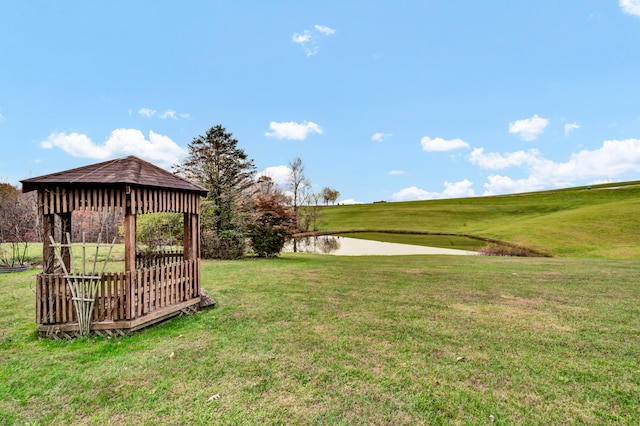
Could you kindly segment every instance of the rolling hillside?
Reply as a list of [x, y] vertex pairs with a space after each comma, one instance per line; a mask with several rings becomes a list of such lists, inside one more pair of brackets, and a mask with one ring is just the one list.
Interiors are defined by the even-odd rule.
[[407, 202], [381, 203], [323, 207], [319, 229], [326, 232], [341, 232], [358, 230], [439, 233], [473, 236], [516, 244], [554, 256], [622, 258], [640, 258], [640, 181], [598, 185], [539, 192], [499, 196]]

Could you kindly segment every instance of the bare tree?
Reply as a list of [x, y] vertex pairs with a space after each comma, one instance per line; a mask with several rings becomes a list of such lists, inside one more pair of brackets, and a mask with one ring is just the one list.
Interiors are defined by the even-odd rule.
[[275, 197], [278, 203], [287, 205], [291, 205], [291, 199], [273, 179], [269, 176], [265, 175], [260, 175], [256, 180], [255, 187], [256, 185], [256, 194], [260, 195], [264, 198]]
[[340, 195], [339, 191], [336, 190], [329, 187], [324, 187], [326, 188], [323, 188], [320, 194], [326, 206], [330, 202], [334, 205]]
[[304, 173], [304, 165], [302, 160], [299, 156], [289, 162], [290, 174], [288, 184], [288, 188], [291, 192], [292, 196], [292, 202], [298, 225], [301, 226], [300, 218], [298, 214], [300, 205], [302, 204], [310, 184]]
[[7, 267], [12, 267], [25, 264], [27, 259], [27, 251], [29, 242], [35, 241], [38, 234], [33, 230], [37, 228], [37, 217], [32, 200], [33, 197], [21, 194], [19, 190], [11, 185], [7, 184], [0, 184], [0, 228], [0, 265]]

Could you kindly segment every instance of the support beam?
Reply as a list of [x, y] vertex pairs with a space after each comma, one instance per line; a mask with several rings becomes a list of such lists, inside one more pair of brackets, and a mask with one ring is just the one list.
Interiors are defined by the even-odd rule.
[[[66, 237], [67, 233], [71, 236], [72, 228], [72, 223], [71, 212], [67, 213], [59, 213], [58, 216], [60, 217], [61, 229], [61, 234], [60, 238], [62, 243], [67, 243]], [[71, 261], [71, 251], [69, 247], [61, 247], [61, 254], [66, 268], [70, 271]]]
[[184, 252], [184, 260], [193, 260], [200, 257], [200, 248], [199, 225], [199, 215], [188, 213], [184, 213], [184, 238], [183, 242]]
[[127, 209], [124, 220], [124, 234], [125, 256], [125, 271], [130, 272], [136, 270], [136, 215], [132, 213]]
[[185, 212], [183, 215], [183, 252], [184, 260], [186, 261], [191, 259], [193, 254], [192, 253], [192, 232], [190, 214]]
[[42, 216], [43, 230], [43, 273], [50, 274], [54, 272], [54, 264], [55, 256], [53, 247], [51, 247], [50, 236], [54, 236], [54, 232], [55, 214], [46, 214]]

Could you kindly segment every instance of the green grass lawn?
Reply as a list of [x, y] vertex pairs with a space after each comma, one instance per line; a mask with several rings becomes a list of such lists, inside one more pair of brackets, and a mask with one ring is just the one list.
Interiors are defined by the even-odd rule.
[[637, 215], [640, 210], [640, 182], [625, 182], [611, 184], [514, 195], [406, 202], [367, 204], [323, 207], [319, 224], [320, 231], [328, 232], [367, 231], [371, 232], [390, 231], [413, 233], [440, 233], [471, 236], [515, 244], [556, 257], [575, 257], [640, 259], [640, 220]]
[[630, 260], [472, 257], [454, 256], [342, 257], [295, 253], [271, 260], [203, 261], [203, 285], [218, 302], [217, 308], [189, 317], [183, 317], [124, 338], [63, 342], [37, 339], [34, 321], [34, 271], [0, 276], [0, 424], [476, 424], [490, 424], [490, 414], [498, 424], [640, 424], [640, 375], [638, 369], [640, 354], [640, 263]]

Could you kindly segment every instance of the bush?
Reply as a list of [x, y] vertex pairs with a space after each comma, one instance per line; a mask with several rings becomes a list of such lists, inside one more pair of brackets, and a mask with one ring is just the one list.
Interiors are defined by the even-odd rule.
[[253, 221], [248, 227], [248, 233], [251, 243], [252, 249], [258, 257], [274, 257], [278, 255], [282, 249], [287, 239], [291, 237], [295, 228], [295, 214], [291, 209], [286, 207], [279, 202], [278, 198], [274, 196], [266, 197], [259, 196], [255, 205], [256, 214]]
[[506, 256], [529, 257], [538, 257], [541, 255], [527, 248], [513, 245], [493, 243], [489, 243], [478, 250], [479, 254], [490, 256]]
[[243, 257], [246, 251], [246, 244], [244, 235], [240, 232], [236, 230], [225, 230], [218, 233], [213, 229], [208, 228], [201, 231], [201, 257], [208, 259], [222, 259], [226, 260], [233, 259], [237, 259]]

